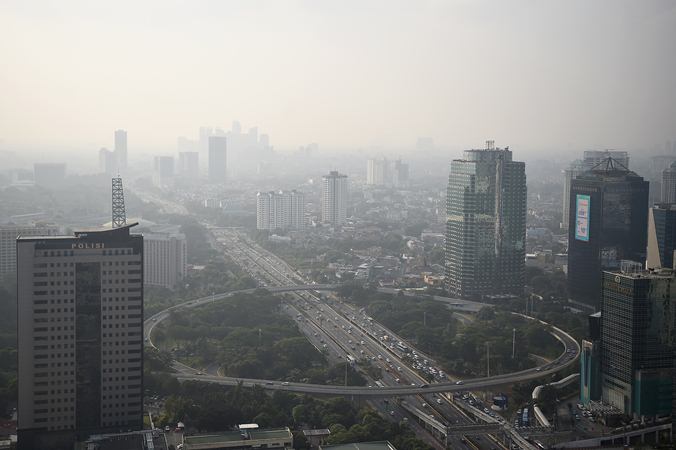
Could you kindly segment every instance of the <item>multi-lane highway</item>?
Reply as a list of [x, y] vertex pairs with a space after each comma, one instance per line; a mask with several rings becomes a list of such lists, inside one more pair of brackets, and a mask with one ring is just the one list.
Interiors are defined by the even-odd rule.
[[[437, 376], [434, 383], [427, 383], [418, 372], [404, 361], [404, 354], [396, 345], [401, 339], [351, 306], [337, 301], [331, 301], [309, 292], [336, 289], [336, 285], [321, 285], [309, 284], [285, 262], [251, 242], [247, 237], [232, 229], [212, 229], [216, 242], [256, 280], [272, 292], [289, 292], [290, 301], [286, 302], [285, 311], [295, 318], [300, 328], [319, 351], [324, 351], [331, 360], [365, 361], [381, 369], [382, 376], [378, 380], [370, 379], [369, 387], [319, 385], [256, 379], [244, 379], [203, 374], [200, 370], [176, 363], [179, 380], [197, 380], [228, 385], [242, 384], [246, 386], [258, 385], [268, 389], [331, 395], [341, 395], [378, 399], [373, 402], [380, 410], [396, 419], [408, 418], [408, 413], [386, 398], [408, 396], [416, 410], [430, 411], [430, 415], [444, 425], [471, 424], [470, 418], [448, 402], [445, 396], [436, 393], [478, 390], [493, 386], [507, 385], [541, 377], [558, 371], [574, 363], [579, 351], [578, 343], [566, 333], [553, 327], [548, 330], [563, 343], [564, 351], [559, 358], [540, 367], [514, 373], [460, 381], [447, 381], [444, 376]], [[171, 311], [195, 307], [224, 298], [235, 293], [225, 293], [185, 302], [158, 313], [146, 321], [146, 341], [152, 346], [151, 334], [154, 327], [168, 316]], [[440, 297], [435, 300], [445, 302], [452, 309], [475, 311], [484, 305], [477, 303]], [[477, 448], [483, 448], [484, 444], [449, 436], [452, 446], [468, 443]], [[419, 359], [425, 358], [426, 371], [434, 365], [432, 359], [418, 352]], [[500, 445], [487, 436], [486, 446]], [[237, 292], [254, 292], [253, 288]], [[497, 420], [486, 416], [486, 420]]]

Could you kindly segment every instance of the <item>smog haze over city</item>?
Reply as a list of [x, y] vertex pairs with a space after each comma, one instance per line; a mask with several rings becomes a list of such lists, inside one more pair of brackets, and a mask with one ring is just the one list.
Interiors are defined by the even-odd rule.
[[96, 1], [0, 1], [0, 347], [0, 450], [188, 450], [264, 448], [274, 450], [526, 450], [576, 448], [674, 448], [676, 429], [676, 43], [675, 1], [484, 1], [454, 0], [386, 1], [198, 0]]

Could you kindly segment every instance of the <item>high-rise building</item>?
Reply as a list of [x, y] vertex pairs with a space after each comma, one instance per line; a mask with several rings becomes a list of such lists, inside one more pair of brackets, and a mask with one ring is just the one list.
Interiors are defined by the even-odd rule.
[[116, 153], [104, 148], [99, 149], [99, 168], [100, 172], [108, 175], [113, 176], [117, 175], [119, 171], [117, 157]]
[[159, 187], [166, 187], [171, 186], [174, 180], [174, 158], [170, 156], [156, 156], [154, 159], [153, 183]]
[[199, 177], [199, 152], [179, 152], [178, 157], [178, 174], [182, 177], [184, 181], [197, 181]]
[[676, 249], [676, 204], [657, 204], [650, 208], [648, 218], [648, 229], [647, 244], [646, 267], [649, 269], [674, 268], [674, 252]]
[[592, 150], [584, 151], [583, 159], [574, 161], [568, 168], [564, 170], [563, 210], [561, 225], [562, 229], [567, 229], [569, 224], [570, 204], [570, 188], [572, 180], [580, 174], [591, 169], [609, 157], [613, 159], [622, 166], [627, 169], [629, 168], [629, 157], [628, 152], [624, 151], [605, 150], [601, 151]]
[[223, 136], [210, 136], [208, 140], [209, 155], [208, 166], [209, 181], [213, 183], [222, 183], [226, 181], [227, 169], [227, 138]]
[[331, 171], [328, 175], [324, 175], [322, 181], [322, 222], [329, 224], [335, 227], [341, 226], [345, 223], [347, 215], [348, 189], [348, 176], [335, 171]]
[[486, 149], [464, 151], [464, 158], [452, 161], [447, 192], [446, 275], [449, 290], [452, 295], [468, 298], [479, 298], [495, 295], [522, 295], [525, 281], [526, 188], [525, 163], [512, 160], [512, 153], [508, 148], [496, 149], [492, 141], [488, 141]]
[[676, 203], [676, 161], [670, 165], [671, 166], [662, 172], [661, 199], [661, 203]]
[[585, 171], [591, 168], [581, 160], [575, 160], [569, 167], [564, 170], [563, 204], [561, 227], [564, 229], [568, 229], [570, 200], [570, 189], [572, 180]]
[[305, 204], [304, 193], [293, 190], [292, 191], [266, 192], [257, 192], [257, 229], [262, 230], [303, 230], [305, 227]]
[[127, 169], [128, 156], [127, 153], [127, 131], [120, 129], [115, 131], [114, 138], [114, 152], [116, 156], [118, 166], [120, 171], [123, 171]]
[[404, 163], [399, 159], [395, 161], [390, 161], [385, 158], [372, 158], [367, 160], [367, 185], [378, 186], [388, 186], [401, 187], [407, 185], [409, 176], [408, 169], [408, 164]]
[[17, 240], [18, 374], [18, 449], [50, 449], [73, 448], [74, 441], [88, 435], [123, 430], [141, 430], [143, 422], [143, 236], [130, 234], [132, 224], [121, 228], [78, 232], [71, 236], [43, 236], [21, 237]]
[[628, 169], [629, 167], [630, 158], [628, 152], [624, 151], [608, 150], [586, 150], [583, 155], [583, 163], [590, 169], [599, 164], [605, 161], [609, 158], [611, 158], [616, 162]]
[[155, 226], [148, 232], [143, 232], [144, 260], [144, 282], [146, 286], [155, 286], [173, 289], [179, 282], [185, 278], [187, 270], [187, 248], [185, 235], [179, 232], [178, 227], [165, 227]]
[[394, 162], [393, 179], [393, 185], [396, 187], [402, 187], [408, 185], [409, 177], [409, 164], [405, 163], [399, 159]]
[[16, 239], [20, 236], [50, 236], [58, 234], [58, 227], [54, 225], [43, 224], [25, 225], [6, 224], [0, 226], [0, 276], [10, 273], [16, 272]]
[[380, 158], [376, 159], [372, 158], [367, 160], [367, 185], [382, 186], [389, 184], [391, 178], [390, 175], [390, 164], [388, 160], [384, 158]]
[[674, 301], [676, 297], [676, 278], [672, 270], [645, 271], [640, 263], [625, 261], [618, 272], [604, 272], [601, 308], [601, 385], [603, 402], [614, 406], [626, 414], [638, 417], [670, 414], [672, 403], [672, 381], [674, 338]]
[[645, 261], [647, 228], [649, 183], [641, 177], [610, 157], [590, 170], [578, 175], [571, 183], [569, 229], [568, 234], [568, 290], [571, 298], [598, 306], [601, 293], [601, 274], [603, 270], [616, 270], [623, 259], [638, 261]]
[[66, 163], [34, 163], [34, 181], [36, 185], [47, 187], [56, 187], [64, 183], [66, 172]]
[[589, 405], [590, 401], [597, 401], [601, 399], [601, 374], [600, 376], [601, 364], [600, 348], [601, 346], [601, 313], [597, 312], [589, 316], [589, 338], [582, 341], [581, 347], [580, 366], [580, 401], [585, 405]]

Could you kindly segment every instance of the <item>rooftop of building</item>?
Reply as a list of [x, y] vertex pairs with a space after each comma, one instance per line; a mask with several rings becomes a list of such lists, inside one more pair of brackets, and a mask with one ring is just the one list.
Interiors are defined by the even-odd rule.
[[654, 204], [653, 209], [664, 210], [669, 210], [676, 211], [676, 203], [658, 203]]
[[371, 442], [367, 442], [344, 444], [323, 446], [319, 446], [320, 450], [387, 450], [397, 450], [389, 441], [373, 441]]
[[[192, 436], [187, 436], [184, 438], [187, 445], [210, 444], [236, 442], [246, 440], [273, 440], [288, 439], [292, 438], [292, 434], [288, 428], [283, 428], [279, 429], [248, 429], [245, 431], [233, 431], [221, 432], [216, 434]], [[246, 438], [244, 433], [249, 434]]]
[[303, 430], [303, 434], [306, 436], [326, 436], [330, 435], [330, 430], [327, 428], [323, 429], [315, 429]]
[[634, 279], [668, 279], [673, 278], [675, 274], [674, 270], [668, 268], [646, 269], [641, 266], [630, 268], [623, 268], [618, 271], [603, 271], [606, 273], [611, 275]]
[[89, 229], [74, 231], [73, 235], [42, 235], [20, 236], [16, 239], [23, 241], [61, 240], [64, 239], [86, 239], [86, 240], [111, 238], [129, 236], [130, 234], [130, 229], [138, 224], [134, 222], [117, 228], [101, 227], [93, 227]]

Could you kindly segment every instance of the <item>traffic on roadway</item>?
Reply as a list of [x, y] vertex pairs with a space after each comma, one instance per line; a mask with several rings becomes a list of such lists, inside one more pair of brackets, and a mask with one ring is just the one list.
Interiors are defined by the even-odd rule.
[[[367, 316], [363, 310], [343, 302], [329, 291], [337, 289], [338, 285], [320, 285], [309, 283], [284, 261], [254, 243], [245, 235], [234, 229], [212, 228], [215, 243], [263, 287], [286, 296], [283, 310], [295, 320], [299, 328], [316, 348], [334, 362], [344, 361], [354, 365], [359, 361], [377, 367], [382, 375], [377, 379], [372, 379], [365, 373], [369, 386], [323, 385], [260, 379], [246, 379], [208, 374], [175, 361], [176, 376], [180, 381], [192, 380], [227, 385], [260, 386], [266, 389], [334, 396], [366, 397], [376, 409], [398, 421], [407, 421], [412, 411], [425, 411], [427, 422], [440, 424], [439, 428], [472, 424], [477, 416], [484, 421], [501, 423], [511, 434], [518, 434], [507, 425], [501, 417], [478, 410], [468, 415], [450, 401], [454, 393], [474, 391], [536, 379], [558, 372], [575, 363], [580, 351], [578, 343], [564, 331], [543, 322], [543, 326], [562, 343], [563, 351], [558, 358], [541, 366], [513, 373], [462, 380], [451, 380], [431, 357], [415, 349], [394, 333]], [[424, 427], [412, 420], [411, 427], [428, 442], [440, 449], [439, 440], [452, 447], [491, 448], [504, 446], [491, 435], [477, 436], [440, 436], [428, 424]], [[152, 346], [152, 330], [173, 311], [193, 308], [226, 298], [237, 293], [251, 293], [255, 288], [225, 293], [216, 294], [176, 305], [159, 312], [145, 321], [144, 334], [146, 344]], [[440, 297], [434, 299], [446, 303], [450, 308], [470, 312], [479, 310], [483, 304]], [[394, 399], [408, 397], [409, 410], [404, 410]], [[529, 444], [520, 437], [513, 436], [521, 448], [530, 448]], [[536, 320], [522, 315], [525, 319]]]

